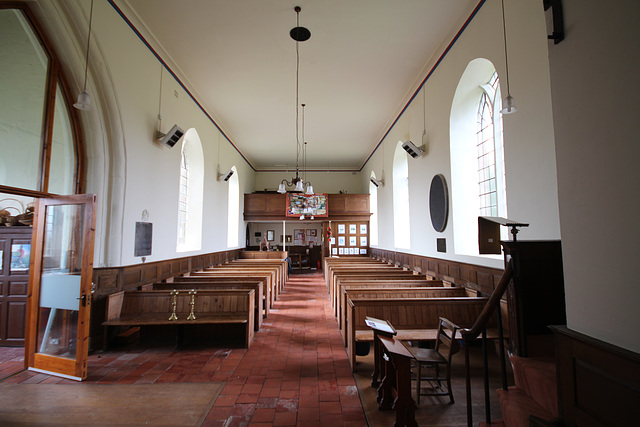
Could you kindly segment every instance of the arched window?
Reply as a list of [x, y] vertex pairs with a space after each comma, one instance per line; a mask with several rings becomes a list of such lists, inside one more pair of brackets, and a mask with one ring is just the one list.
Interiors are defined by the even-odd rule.
[[450, 138], [452, 216], [454, 239], [454, 253], [478, 256], [477, 229], [478, 216], [507, 216], [507, 210], [504, 160], [502, 138], [501, 101], [499, 79], [493, 64], [485, 59], [476, 59], [469, 63], [458, 84], [452, 104], [450, 120]]
[[[496, 98], [499, 82], [497, 72], [494, 72], [489, 81], [481, 86], [483, 90], [478, 107], [477, 118], [477, 146], [478, 176], [479, 216], [495, 216], [506, 215], [506, 194], [504, 183], [504, 168], [502, 138], [500, 115], [496, 113]], [[503, 172], [498, 175], [499, 170]]]
[[[378, 245], [378, 188], [371, 180], [369, 186], [370, 202], [370, 209], [371, 213], [369, 226], [370, 230], [370, 245]], [[372, 170], [370, 178], [376, 179], [376, 174]]]
[[182, 144], [180, 166], [177, 245], [177, 252], [183, 252], [201, 249], [204, 170], [204, 162], [201, 142], [197, 131], [192, 128], [185, 133]]
[[67, 88], [60, 64], [43, 34], [38, 34], [34, 19], [26, 5], [0, 4], [0, 70], [0, 91], [2, 98], [0, 105], [0, 179], [0, 185], [11, 187], [15, 195], [26, 189], [33, 198], [33, 192], [66, 195], [81, 192], [80, 162], [83, 157], [82, 147], [78, 140], [78, 126], [70, 109], [72, 97]]
[[407, 154], [402, 147], [402, 140], [397, 145], [395, 150], [393, 164], [393, 194], [394, 228], [394, 243], [396, 248], [410, 249], [410, 222], [409, 199], [408, 164]]
[[233, 172], [227, 183], [228, 183], [228, 224], [227, 247], [231, 248], [238, 247], [239, 243], [239, 227], [240, 205], [240, 191], [238, 175], [236, 167], [234, 165], [231, 169]]

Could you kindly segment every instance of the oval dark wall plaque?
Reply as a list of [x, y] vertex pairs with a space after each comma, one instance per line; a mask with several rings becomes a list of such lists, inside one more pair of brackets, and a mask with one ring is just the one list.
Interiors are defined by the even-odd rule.
[[448, 191], [444, 175], [438, 174], [433, 177], [430, 188], [429, 202], [429, 206], [432, 225], [436, 231], [441, 232], [445, 230], [447, 224], [448, 212]]

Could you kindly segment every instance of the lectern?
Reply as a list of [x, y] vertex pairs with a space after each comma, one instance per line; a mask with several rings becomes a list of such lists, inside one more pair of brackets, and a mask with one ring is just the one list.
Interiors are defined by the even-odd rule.
[[416, 404], [411, 395], [411, 362], [413, 355], [400, 340], [381, 335], [377, 338], [380, 340], [384, 353], [385, 367], [385, 375], [380, 386], [382, 393], [382, 398], [379, 404], [379, 410], [390, 409], [395, 410], [396, 416], [394, 427], [418, 427], [417, 423], [415, 419]]
[[377, 338], [380, 336], [392, 337], [398, 334], [395, 329], [388, 321], [374, 318], [367, 316], [365, 319], [365, 323], [373, 330], [374, 334], [373, 347], [374, 345], [374, 370], [372, 374], [372, 380], [371, 384], [373, 388], [378, 388], [384, 369], [384, 361], [382, 357], [382, 348], [380, 340]]

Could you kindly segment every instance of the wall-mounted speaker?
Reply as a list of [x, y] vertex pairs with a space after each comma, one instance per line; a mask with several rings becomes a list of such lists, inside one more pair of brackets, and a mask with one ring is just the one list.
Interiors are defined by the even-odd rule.
[[370, 182], [374, 184], [377, 187], [379, 187], [383, 185], [384, 184], [383, 180], [379, 180], [373, 177], [370, 177]]
[[218, 180], [222, 180], [221, 179], [226, 182], [228, 182], [228, 181], [234, 173], [233, 169], [231, 169], [226, 172], [227, 173], [221, 174], [219, 172], [218, 176]]
[[419, 147], [414, 144], [409, 140], [407, 140], [402, 144], [402, 148], [413, 158], [417, 158], [423, 155], [424, 153], [424, 145], [423, 145]]
[[156, 134], [156, 140], [159, 144], [167, 146], [171, 148], [181, 139], [185, 132], [176, 124], [171, 129], [168, 133], [165, 134], [161, 132], [157, 131]]

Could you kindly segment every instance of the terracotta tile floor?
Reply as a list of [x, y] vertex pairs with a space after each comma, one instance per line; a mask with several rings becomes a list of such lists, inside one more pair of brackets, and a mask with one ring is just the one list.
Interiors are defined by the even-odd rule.
[[[94, 353], [90, 357], [88, 383], [149, 383], [222, 381], [226, 384], [207, 417], [204, 426], [332, 426], [367, 426], [366, 419], [337, 325], [331, 309], [322, 273], [318, 273], [292, 276], [249, 349], [209, 348], [185, 348], [179, 352], [167, 347], [158, 347]], [[11, 383], [76, 383], [69, 380], [31, 372], [23, 372], [4, 380]], [[7, 364], [21, 364], [21, 350], [19, 355], [0, 357], [0, 375]]]

